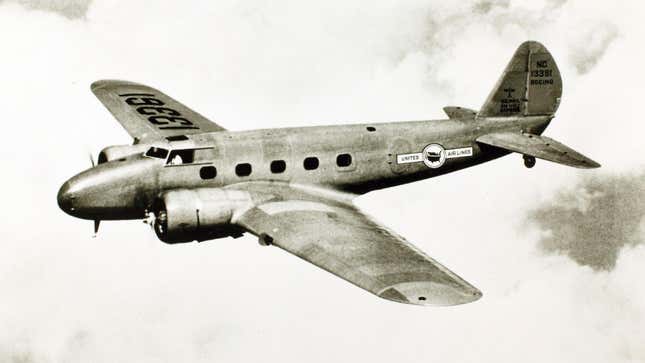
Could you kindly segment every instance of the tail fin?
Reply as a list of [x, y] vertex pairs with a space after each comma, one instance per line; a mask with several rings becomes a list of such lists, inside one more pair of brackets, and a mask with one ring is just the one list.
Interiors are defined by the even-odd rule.
[[562, 80], [557, 65], [548, 50], [540, 42], [528, 41], [519, 46], [497, 83], [479, 112], [477, 117], [500, 117], [523, 116], [554, 115], [559, 105], [562, 92]]

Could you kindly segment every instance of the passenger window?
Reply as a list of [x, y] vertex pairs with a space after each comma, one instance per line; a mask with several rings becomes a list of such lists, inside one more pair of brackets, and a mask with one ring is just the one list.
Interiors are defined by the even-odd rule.
[[194, 159], [194, 149], [185, 149], [183, 150], [172, 150], [168, 158], [167, 165], [179, 165], [192, 163]]
[[284, 160], [275, 160], [271, 162], [270, 167], [271, 172], [275, 174], [282, 173], [286, 170], [286, 164]]
[[317, 169], [319, 165], [319, 161], [317, 157], [308, 157], [304, 159], [304, 164], [303, 162], [304, 169], [308, 170], [312, 170]]
[[206, 179], [211, 179], [215, 178], [217, 174], [217, 169], [213, 166], [205, 166], [200, 169], [200, 175], [201, 179], [208, 180]]
[[149, 157], [156, 158], [165, 159], [168, 155], [168, 150], [166, 149], [156, 147], [152, 147], [144, 154]]
[[339, 167], [346, 167], [350, 166], [352, 162], [352, 158], [350, 154], [341, 154], [337, 156], [336, 162]]
[[243, 177], [248, 176], [252, 173], [252, 168], [250, 164], [248, 163], [241, 163], [236, 166], [235, 171], [238, 176]]

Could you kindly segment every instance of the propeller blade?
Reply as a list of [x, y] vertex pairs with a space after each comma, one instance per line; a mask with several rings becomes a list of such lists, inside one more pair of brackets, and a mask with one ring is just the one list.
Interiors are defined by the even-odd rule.
[[98, 232], [100, 224], [101, 221], [99, 220], [94, 220], [94, 236], [96, 236]]
[[142, 222], [148, 225], [154, 230], [155, 215], [151, 212], [146, 212], [145, 217]]
[[91, 153], [92, 152], [88, 153], [88, 154], [92, 167], [95, 167], [95, 162]]

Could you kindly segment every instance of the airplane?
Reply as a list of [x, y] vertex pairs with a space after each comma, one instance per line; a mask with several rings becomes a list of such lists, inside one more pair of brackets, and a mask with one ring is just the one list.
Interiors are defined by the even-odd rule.
[[100, 153], [97, 164], [66, 181], [60, 189], [57, 198], [59, 207], [71, 216], [94, 221], [95, 234], [102, 220], [149, 220], [159, 240], [171, 244], [240, 236], [248, 232], [258, 237], [260, 244], [277, 246], [379, 297], [401, 303], [438, 306], [463, 304], [477, 300], [483, 295], [479, 290], [397, 234], [358, 209], [352, 202], [355, 197], [373, 191], [442, 175], [490, 161], [512, 153], [521, 154], [526, 168], [533, 168], [537, 158], [578, 168], [598, 168], [599, 164], [555, 140], [541, 135], [554, 117], [562, 95], [562, 78], [553, 57], [543, 45], [535, 41], [527, 41], [520, 45], [479, 111], [458, 107], [444, 107], [449, 119], [235, 131], [228, 131], [158, 90], [141, 84], [116, 80], [102, 80], [92, 83], [91, 90], [134, 139], [133, 145], [106, 146]]

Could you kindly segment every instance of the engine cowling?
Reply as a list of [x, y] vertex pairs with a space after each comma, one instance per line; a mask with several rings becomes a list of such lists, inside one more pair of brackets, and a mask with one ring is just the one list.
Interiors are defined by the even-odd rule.
[[150, 145], [140, 144], [134, 145], [117, 145], [105, 147], [99, 154], [98, 159], [98, 164], [120, 159], [130, 156], [143, 153], [150, 147]]
[[235, 211], [246, 205], [251, 205], [251, 200], [247, 193], [225, 190], [217, 188], [200, 188], [191, 190], [176, 190], [165, 192], [154, 203], [153, 210], [155, 215], [154, 228], [157, 238], [166, 243], [180, 243], [220, 238], [231, 236], [236, 237], [241, 235], [242, 231], [231, 223]]

